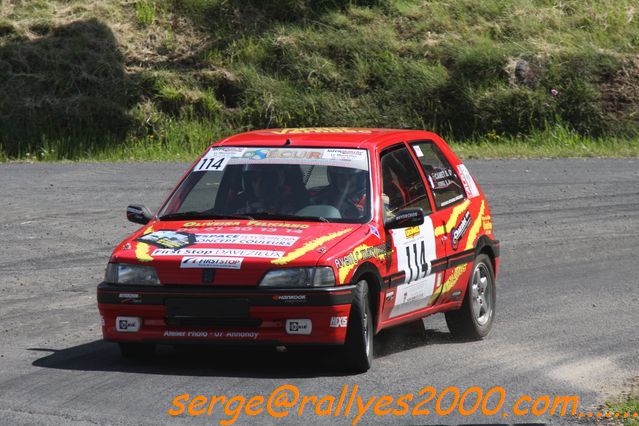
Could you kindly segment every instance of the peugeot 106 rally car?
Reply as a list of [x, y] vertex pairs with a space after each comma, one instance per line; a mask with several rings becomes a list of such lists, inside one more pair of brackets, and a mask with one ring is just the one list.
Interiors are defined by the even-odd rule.
[[155, 344], [195, 343], [255, 343], [282, 346], [309, 344], [342, 346], [344, 364], [358, 372], [370, 368], [374, 335], [383, 329], [444, 311], [452, 335], [479, 340], [489, 333], [494, 319], [499, 243], [494, 238], [489, 207], [483, 193], [467, 169], [438, 135], [423, 131], [333, 128], [258, 130], [230, 137], [213, 144], [191, 167], [155, 215], [139, 204], [127, 207], [128, 220], [144, 225], [115, 248], [97, 293], [104, 339], [118, 342], [123, 356], [151, 355]]

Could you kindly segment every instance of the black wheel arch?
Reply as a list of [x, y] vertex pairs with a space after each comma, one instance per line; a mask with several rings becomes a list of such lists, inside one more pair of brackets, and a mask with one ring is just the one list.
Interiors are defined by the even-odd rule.
[[369, 262], [365, 262], [358, 266], [353, 275], [350, 283], [354, 285], [363, 280], [367, 281], [369, 288], [369, 292], [368, 292], [371, 309], [373, 313], [373, 319], [375, 330], [377, 330], [379, 311], [381, 307], [380, 298], [380, 293], [383, 287], [383, 279], [377, 267]]
[[481, 254], [486, 254], [490, 258], [494, 272], [496, 269], [496, 258], [499, 257], [499, 241], [492, 239], [485, 235], [482, 235], [478, 240], [475, 247], [475, 257]]

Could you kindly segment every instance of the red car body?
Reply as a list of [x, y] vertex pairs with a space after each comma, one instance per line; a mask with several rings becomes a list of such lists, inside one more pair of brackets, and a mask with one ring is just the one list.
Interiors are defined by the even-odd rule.
[[[423, 131], [368, 129], [315, 128], [311, 129], [270, 129], [239, 134], [214, 143], [212, 147], [328, 149], [364, 149], [369, 159], [371, 214], [366, 223], [346, 223], [260, 219], [160, 220], [156, 216], [115, 248], [109, 263], [154, 266], [160, 285], [125, 285], [103, 282], [98, 287], [98, 305], [102, 320], [102, 332], [106, 340], [124, 342], [174, 343], [178, 342], [259, 343], [278, 345], [319, 344], [345, 344], [355, 285], [366, 279], [375, 332], [436, 313], [461, 309], [468, 288], [475, 260], [481, 253], [490, 259], [494, 279], [499, 268], [499, 243], [494, 239], [489, 206], [481, 190], [462, 163], [443, 140], [435, 134]], [[383, 187], [388, 186], [380, 168], [380, 155], [390, 149], [408, 149], [426, 190], [420, 195], [430, 206], [422, 225], [389, 230], [385, 228]], [[262, 288], [258, 285], [267, 272], [275, 268], [330, 266], [335, 274], [335, 284], [328, 287], [306, 288]], [[415, 141], [435, 146], [451, 167], [429, 171], [419, 165], [423, 149], [415, 149]], [[462, 184], [461, 196], [444, 206], [436, 207], [434, 189], [451, 183], [451, 179]], [[156, 242], [164, 235], [163, 230], [185, 239], [181, 250]], [[200, 162], [201, 156], [181, 179], [186, 178]], [[205, 313], [212, 309], [223, 313], [212, 318]], [[126, 318], [133, 318], [132, 330], [127, 330]]]

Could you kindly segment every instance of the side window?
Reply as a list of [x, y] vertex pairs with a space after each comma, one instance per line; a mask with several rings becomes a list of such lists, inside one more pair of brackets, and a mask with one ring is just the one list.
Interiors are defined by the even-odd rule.
[[407, 149], [403, 145], [401, 148], [388, 151], [382, 153], [381, 158], [382, 186], [384, 210], [385, 218], [389, 215], [393, 215], [400, 209], [411, 207], [421, 207], [426, 215], [432, 212], [426, 189], [417, 168], [412, 159]]
[[419, 161], [423, 171], [433, 192], [435, 204], [438, 209], [446, 207], [464, 199], [464, 190], [459, 178], [442, 152], [434, 143], [425, 141], [423, 142], [410, 143]]

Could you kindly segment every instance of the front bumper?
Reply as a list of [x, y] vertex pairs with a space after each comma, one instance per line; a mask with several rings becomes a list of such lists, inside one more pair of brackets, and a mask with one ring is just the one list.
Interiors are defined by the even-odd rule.
[[[103, 283], [98, 286], [98, 306], [102, 319], [103, 339], [122, 342], [185, 343], [243, 343], [285, 345], [302, 344], [344, 344], [354, 286], [294, 290], [290, 289], [228, 288], [205, 288], [198, 286], [128, 286]], [[117, 324], [125, 318], [138, 325], [125, 330]]]

